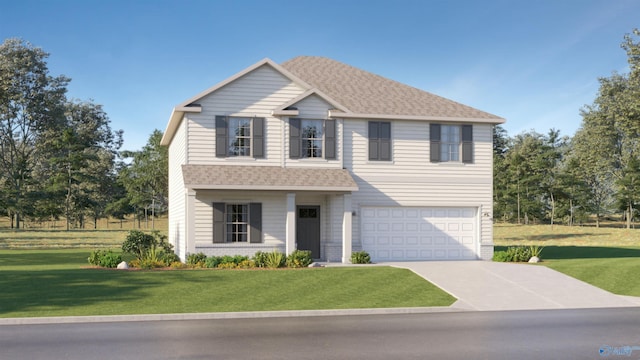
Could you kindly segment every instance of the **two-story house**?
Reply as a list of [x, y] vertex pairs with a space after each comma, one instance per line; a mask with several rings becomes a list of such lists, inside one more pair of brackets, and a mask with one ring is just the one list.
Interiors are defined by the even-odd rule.
[[209, 255], [253, 255], [257, 251], [278, 250], [287, 254], [297, 249], [311, 250], [314, 258], [335, 262], [350, 262], [351, 251], [364, 250], [370, 253], [373, 261], [483, 259], [492, 258], [492, 126], [505, 122], [502, 118], [327, 58], [302, 56], [280, 64], [264, 59], [175, 107], [161, 143], [169, 147], [169, 238], [182, 260], [190, 253], [202, 252]]

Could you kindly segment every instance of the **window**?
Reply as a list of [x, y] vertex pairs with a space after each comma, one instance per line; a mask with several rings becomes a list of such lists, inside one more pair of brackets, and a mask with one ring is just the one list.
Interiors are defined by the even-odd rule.
[[301, 158], [322, 158], [323, 136], [323, 120], [301, 120], [301, 133], [302, 149]]
[[369, 160], [391, 161], [391, 122], [380, 122], [370, 121], [368, 124], [369, 152]]
[[226, 223], [226, 242], [248, 242], [248, 205], [244, 205], [226, 205], [226, 216], [227, 214]]
[[289, 154], [291, 159], [313, 158], [336, 159], [336, 120], [307, 119], [291, 118], [289, 121], [290, 140], [289, 145]]
[[473, 163], [473, 125], [452, 125], [430, 124], [430, 158], [431, 162], [452, 162]]
[[238, 156], [247, 157], [252, 156], [255, 158], [264, 158], [264, 118], [255, 118], [216, 116], [215, 124], [216, 128], [216, 157], [234, 157]]
[[460, 126], [445, 125], [441, 125], [441, 133], [440, 152], [441, 156], [440, 161], [444, 162], [449, 161], [459, 161], [460, 139]]
[[228, 142], [229, 146], [227, 152], [227, 156], [250, 156], [251, 145], [251, 119], [247, 118], [229, 118], [228, 123]]
[[262, 222], [262, 208], [260, 203], [250, 203], [246, 204], [238, 203], [213, 203], [213, 243], [262, 243], [262, 233], [261, 228]]

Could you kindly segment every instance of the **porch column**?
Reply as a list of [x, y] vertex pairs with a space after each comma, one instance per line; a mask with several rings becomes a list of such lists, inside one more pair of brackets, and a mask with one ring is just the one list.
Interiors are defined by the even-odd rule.
[[352, 246], [352, 195], [350, 194], [343, 195], [344, 209], [343, 217], [342, 236], [342, 263], [346, 264], [351, 262]]
[[184, 256], [186, 262], [186, 254], [191, 254], [195, 254], [195, 211], [196, 191], [188, 188], [186, 199], [186, 208], [185, 231], [185, 247], [186, 253]]
[[296, 210], [295, 193], [287, 193], [286, 204], [287, 202], [286, 225], [286, 255], [291, 254], [296, 248]]

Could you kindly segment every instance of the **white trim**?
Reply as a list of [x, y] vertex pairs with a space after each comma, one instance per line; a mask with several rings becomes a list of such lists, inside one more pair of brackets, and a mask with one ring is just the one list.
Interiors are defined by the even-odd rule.
[[314, 88], [306, 91], [300, 95], [285, 103], [281, 105], [278, 110], [283, 111], [287, 108], [313, 95], [317, 95], [322, 99], [339, 110], [346, 112], [348, 112], [348, 109], [319, 90]]

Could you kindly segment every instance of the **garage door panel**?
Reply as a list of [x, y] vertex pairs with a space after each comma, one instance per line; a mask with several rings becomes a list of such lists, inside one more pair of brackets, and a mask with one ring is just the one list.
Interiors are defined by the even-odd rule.
[[363, 207], [361, 211], [363, 249], [371, 255], [373, 261], [422, 260], [449, 260], [476, 259], [476, 225], [476, 208], [431, 208], [397, 207], [393, 208]]

